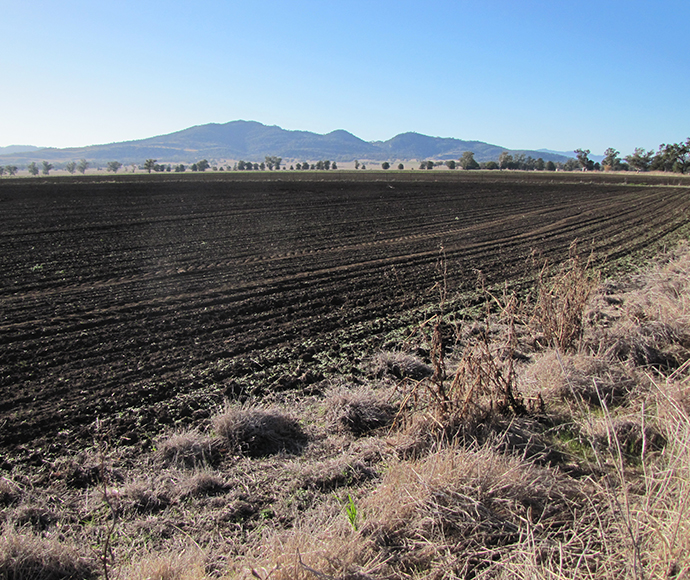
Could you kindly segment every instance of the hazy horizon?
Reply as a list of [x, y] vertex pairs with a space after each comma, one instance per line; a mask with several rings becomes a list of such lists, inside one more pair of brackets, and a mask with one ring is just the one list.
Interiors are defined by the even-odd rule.
[[169, 3], [158, 0], [101, 5], [79, 0], [41, 3], [27, 14], [25, 2], [4, 2], [0, 30], [10, 65], [4, 69], [6, 89], [1, 92], [0, 147], [21, 144], [60, 148], [131, 141], [174, 132], [193, 126], [241, 119], [323, 134], [342, 128], [367, 141], [384, 141], [403, 132], [486, 142], [512, 149], [570, 151], [581, 146], [598, 155], [611, 146], [628, 155], [635, 147], [656, 148], [662, 143], [677, 142], [689, 137], [690, 104], [680, 97], [690, 89], [685, 41], [690, 4], [676, 0], [663, 0], [652, 5], [641, 0], [600, 3], [587, 0], [570, 6], [544, 1], [431, 1], [423, 6], [408, 1], [354, 2], [336, 5], [303, 0], [287, 3], [271, 0], [258, 4], [211, 1]]

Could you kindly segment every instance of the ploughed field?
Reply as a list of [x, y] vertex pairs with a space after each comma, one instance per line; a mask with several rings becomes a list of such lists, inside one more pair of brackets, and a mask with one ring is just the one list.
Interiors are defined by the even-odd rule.
[[16, 461], [34, 463], [91, 443], [97, 429], [123, 444], [146, 446], [163, 428], [195, 423], [215, 412], [224, 399], [318, 389], [320, 381], [333, 372], [357, 372], [363, 356], [385, 346], [386, 336], [410, 324], [424, 306], [438, 301], [444, 260], [448, 291], [472, 293], [480, 270], [490, 283], [522, 281], [531, 268], [530, 255], [557, 260], [567, 256], [571, 242], [612, 266], [686, 234], [690, 204], [690, 183], [677, 177], [436, 171], [396, 173], [370, 172], [165, 175], [129, 175], [94, 178], [4, 179], [0, 187], [0, 468]]

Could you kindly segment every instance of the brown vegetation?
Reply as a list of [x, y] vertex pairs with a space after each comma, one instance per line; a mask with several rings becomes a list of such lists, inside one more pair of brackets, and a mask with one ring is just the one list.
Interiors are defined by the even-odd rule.
[[[149, 457], [133, 457], [101, 444], [74, 462], [63, 461], [34, 481], [20, 471], [0, 480], [3, 528], [0, 544], [0, 577], [9, 579], [94, 577], [196, 579], [216, 576], [265, 579], [478, 578], [685, 578], [690, 576], [690, 349], [690, 250], [683, 245], [640, 274], [594, 287], [592, 273], [574, 257], [551, 278], [541, 277], [533, 300], [486, 292], [489, 307], [483, 320], [450, 321], [450, 314], [441, 312], [409, 332], [400, 350], [381, 353], [362, 365], [369, 377], [330, 385], [323, 393], [270, 404], [230, 404], [198, 426], [163, 435]], [[427, 362], [412, 352], [430, 354]]]

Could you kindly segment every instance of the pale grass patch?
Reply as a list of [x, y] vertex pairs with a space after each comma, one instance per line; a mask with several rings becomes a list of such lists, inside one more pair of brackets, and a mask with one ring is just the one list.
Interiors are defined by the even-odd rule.
[[124, 572], [123, 580], [204, 580], [208, 577], [205, 571], [205, 557], [202, 551], [195, 547], [190, 547], [179, 552], [159, 553], [148, 555]]
[[353, 530], [339, 502], [326, 501], [289, 532], [281, 531], [270, 532], [263, 538], [256, 557], [248, 558], [241, 562], [236, 562], [228, 577], [245, 579], [254, 578], [277, 580], [312, 580], [316, 578], [337, 578], [341, 580], [362, 580], [375, 577], [384, 568], [380, 558], [368, 543]]
[[176, 484], [176, 490], [180, 498], [185, 499], [185, 498], [198, 497], [226, 493], [231, 487], [220, 472], [215, 472], [209, 469], [202, 469], [192, 473], [185, 473]]
[[349, 432], [356, 436], [361, 436], [376, 430], [390, 426], [395, 418], [399, 406], [393, 403], [394, 392], [387, 390], [376, 391], [366, 386], [361, 386], [353, 389], [341, 388], [334, 389], [327, 394], [325, 402], [326, 417], [331, 427], [337, 430]]
[[418, 357], [411, 354], [399, 351], [382, 351], [373, 356], [370, 362], [370, 370], [376, 377], [381, 378], [388, 376], [398, 379], [403, 379], [408, 378], [414, 380], [419, 380], [429, 377], [433, 374], [433, 369]]
[[587, 502], [584, 493], [576, 483], [555, 473], [494, 452], [488, 446], [477, 450], [445, 449], [418, 461], [404, 461], [391, 466], [380, 484], [361, 504], [363, 519], [361, 534], [376, 545], [385, 559], [395, 556], [397, 566], [461, 576], [475, 574], [488, 567], [498, 555], [509, 552], [527, 532], [530, 526], [539, 533], [541, 543], [550, 544], [552, 551], [556, 545], [548, 538], [559, 534], [569, 539], [569, 559], [579, 550], [593, 558], [597, 552], [582, 538], [576, 538], [576, 524], [581, 517], [578, 513]]
[[690, 578], [690, 412], [674, 397], [680, 385], [688, 392], [690, 378], [686, 377], [676, 383], [673, 379], [657, 382], [656, 401], [660, 426], [668, 443], [659, 459], [644, 465], [644, 476], [645, 492], [636, 508], [634, 516], [641, 524], [649, 540], [644, 560], [650, 577]]
[[82, 552], [73, 542], [63, 542], [53, 537], [42, 537], [24, 530], [18, 531], [9, 525], [5, 525], [0, 540], [0, 578], [11, 580], [60, 580], [70, 578], [89, 579], [98, 576], [98, 565], [95, 558]]
[[589, 314], [591, 324], [584, 343], [589, 350], [610, 358], [629, 359], [639, 366], [650, 365], [665, 368], [677, 368], [690, 358], [690, 247], [685, 243], [663, 261], [656, 264], [624, 283], [621, 293], [613, 295], [602, 293], [592, 303]]
[[191, 468], [203, 465], [211, 461], [213, 454], [213, 443], [211, 439], [194, 429], [189, 429], [183, 431], [174, 433], [166, 437], [161, 438], [157, 443], [157, 453], [166, 465], [171, 465]]
[[531, 394], [541, 394], [542, 398], [549, 401], [560, 400], [583, 401], [592, 406], [600, 406], [602, 401], [609, 405], [621, 405], [639, 390], [640, 377], [634, 369], [616, 360], [583, 354], [561, 354], [551, 350], [536, 358], [534, 363], [521, 369], [520, 384], [524, 391]]

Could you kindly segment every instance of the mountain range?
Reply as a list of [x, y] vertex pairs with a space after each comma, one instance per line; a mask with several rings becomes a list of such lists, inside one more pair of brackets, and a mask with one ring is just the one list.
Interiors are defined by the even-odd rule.
[[93, 163], [116, 161], [124, 163], [140, 163], [147, 159], [155, 159], [161, 162], [176, 162], [189, 163], [203, 159], [214, 160], [241, 160], [259, 162], [267, 156], [279, 156], [285, 160], [304, 161], [327, 160], [341, 162], [354, 161], [442, 160], [459, 159], [465, 151], [472, 151], [477, 161], [497, 160], [502, 152], [507, 151], [514, 156], [520, 154], [557, 162], [565, 162], [571, 156], [544, 150], [513, 150], [479, 141], [468, 141], [452, 138], [433, 137], [412, 132], [400, 134], [386, 141], [367, 142], [344, 130], [336, 130], [326, 134], [282, 129], [277, 126], [268, 126], [255, 121], [238, 120], [222, 124], [214, 123], [196, 126], [168, 134], [145, 139], [75, 148], [38, 148], [25, 147], [22, 152], [18, 146], [0, 149], [0, 163], [24, 163], [46, 161], [57, 163], [85, 159]]

